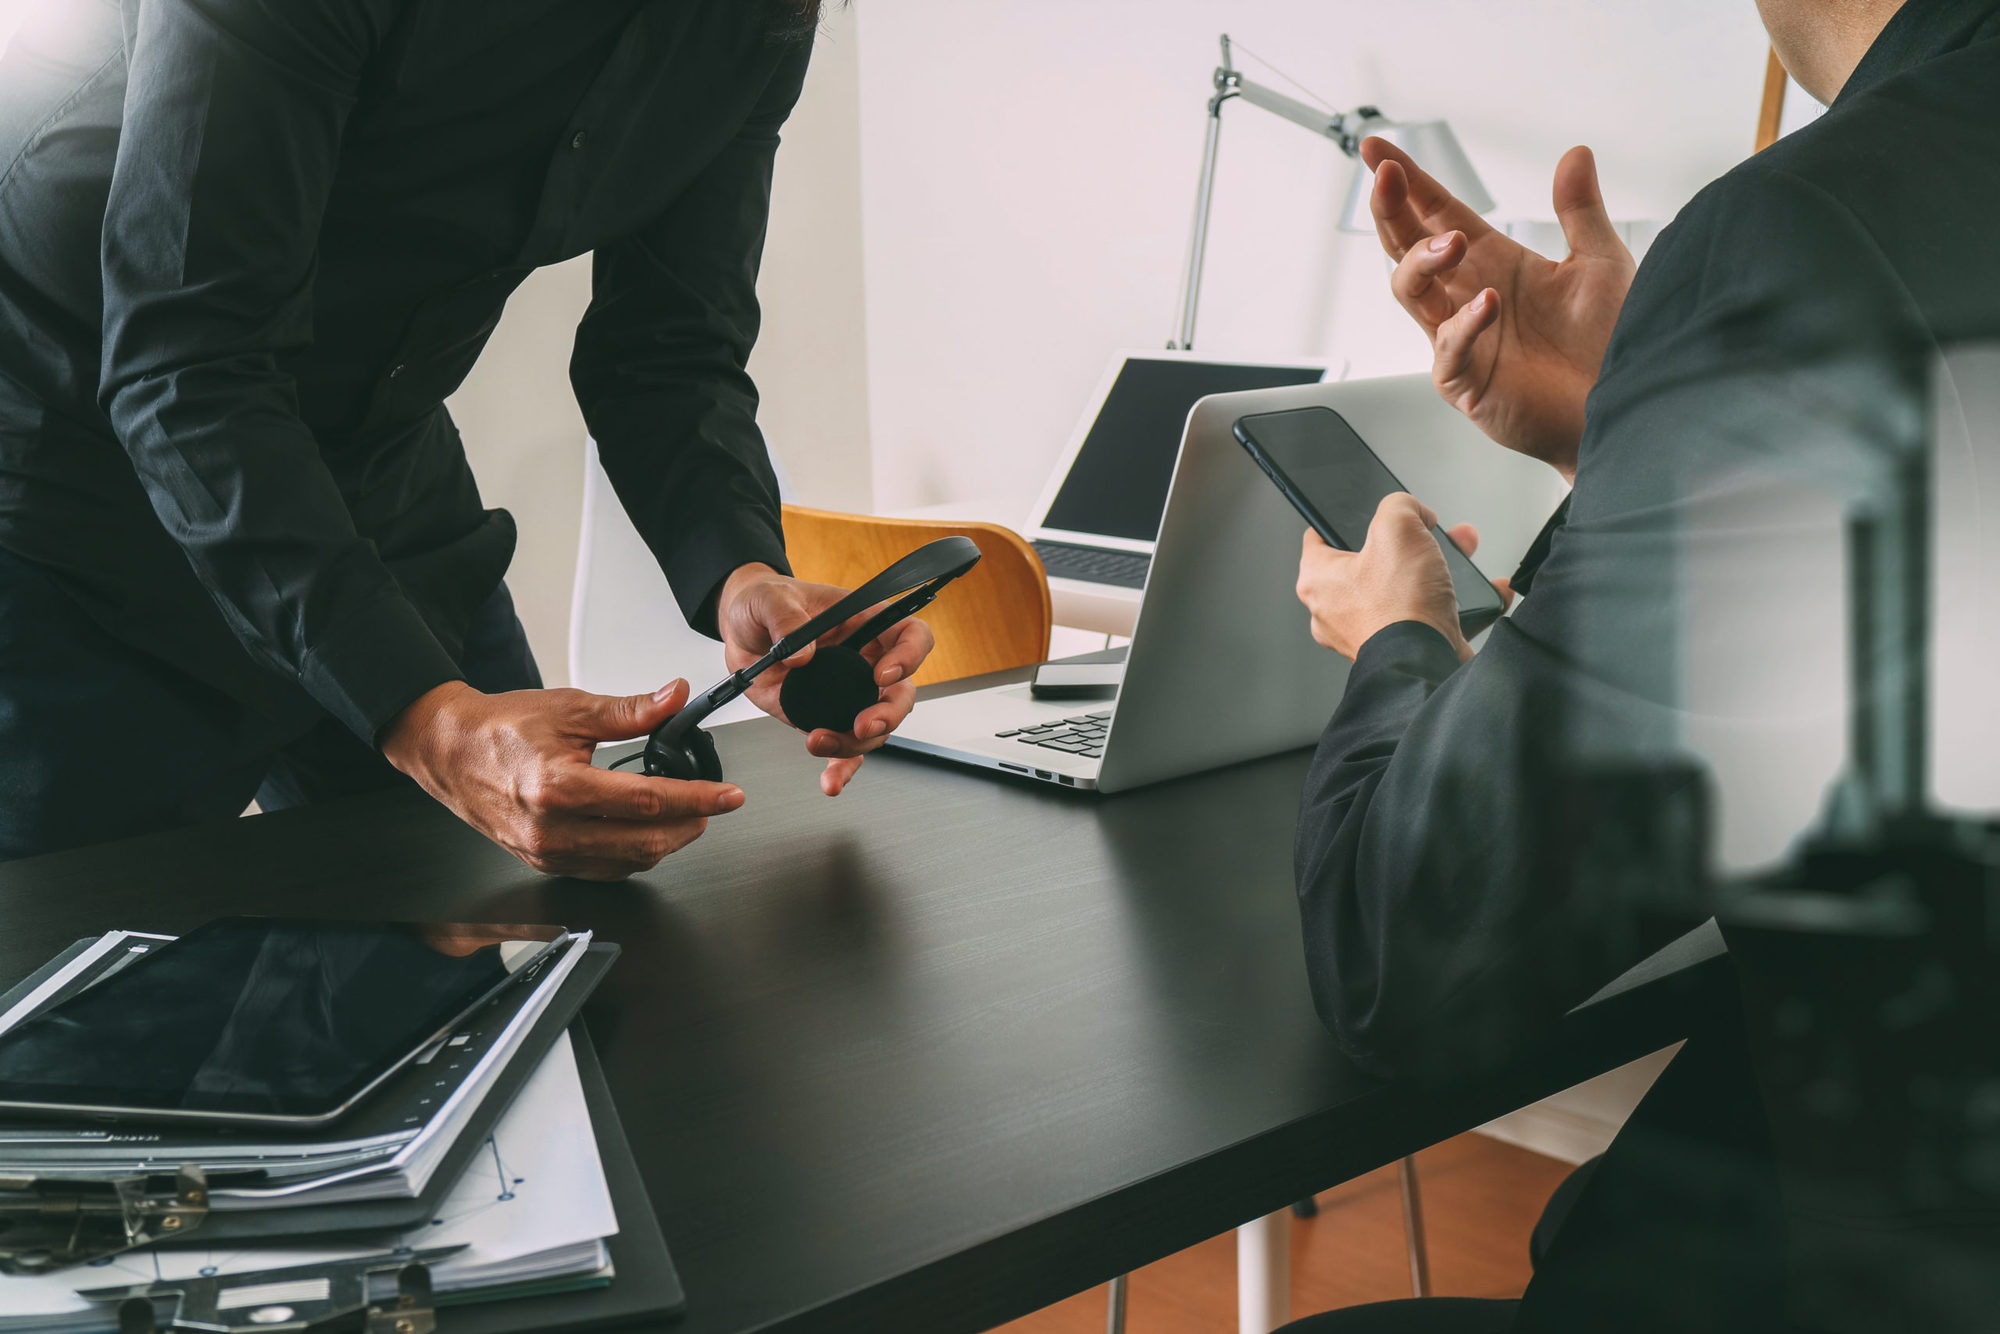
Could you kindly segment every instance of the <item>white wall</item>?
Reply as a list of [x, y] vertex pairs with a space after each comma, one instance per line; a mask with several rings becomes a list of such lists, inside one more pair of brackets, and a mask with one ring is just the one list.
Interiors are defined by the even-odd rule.
[[[1449, 118], [1501, 204], [1497, 217], [1551, 217], [1547, 182], [1560, 152], [1581, 141], [1597, 148], [1614, 217], [1662, 218], [1751, 149], [1767, 47], [1752, 0], [1513, 0], [1089, 0], [860, 0], [862, 166], [875, 501], [884, 508], [991, 497], [1024, 511], [1113, 349], [1161, 346], [1170, 330], [1191, 211], [1216, 34], [1225, 30], [1343, 108], [1374, 101], [1394, 116]], [[1427, 345], [1389, 300], [1375, 242], [1333, 230], [1351, 167], [1332, 145], [1251, 107], [1227, 107], [1198, 349], [1224, 354], [1326, 355], [1362, 374], [1426, 368]]]
[[[800, 500], [829, 508], [866, 509], [869, 505], [867, 365], [863, 336], [857, 64], [853, 13], [830, 10], [799, 106], [786, 126], [777, 162], [770, 230], [759, 288], [766, 320], [751, 367], [763, 395], [760, 421]], [[584, 426], [568, 383], [567, 368], [574, 329], [589, 299], [588, 258], [538, 272], [517, 292], [480, 362], [451, 403], [487, 504], [510, 508], [521, 527], [521, 543], [508, 579], [545, 677], [551, 685], [566, 683], [568, 624], [581, 508]]]

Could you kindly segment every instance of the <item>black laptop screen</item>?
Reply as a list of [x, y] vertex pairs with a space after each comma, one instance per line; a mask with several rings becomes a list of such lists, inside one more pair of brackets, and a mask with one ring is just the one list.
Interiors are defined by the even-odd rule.
[[1045, 528], [1146, 541], [1157, 537], [1187, 416], [1197, 401], [1210, 394], [1315, 383], [1323, 379], [1323, 369], [1211, 363], [1189, 360], [1132, 358], [1124, 363], [1042, 523]]

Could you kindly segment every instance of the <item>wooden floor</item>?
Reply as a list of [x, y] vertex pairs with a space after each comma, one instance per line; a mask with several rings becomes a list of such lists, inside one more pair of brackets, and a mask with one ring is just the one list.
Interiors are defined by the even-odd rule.
[[[1550, 1193], [1571, 1166], [1477, 1134], [1465, 1134], [1419, 1155], [1419, 1173], [1435, 1295], [1498, 1297], [1518, 1296], [1529, 1278], [1528, 1235]], [[1292, 1222], [1293, 1314], [1411, 1295], [1396, 1171], [1391, 1166], [1320, 1195], [1318, 1216]], [[1129, 1334], [1232, 1334], [1236, 1327], [1235, 1244], [1232, 1233], [1202, 1243], [1135, 1272], [1130, 1281], [1128, 1315]], [[1103, 1334], [1107, 1291], [1100, 1287], [999, 1328], [1007, 1334]]]

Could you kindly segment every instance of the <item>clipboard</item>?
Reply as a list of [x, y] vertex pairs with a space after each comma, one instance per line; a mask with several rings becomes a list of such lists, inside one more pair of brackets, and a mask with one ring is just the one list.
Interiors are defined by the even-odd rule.
[[[411, 1198], [357, 1201], [288, 1208], [235, 1211], [208, 1210], [201, 1222], [158, 1244], [200, 1247], [223, 1244], [275, 1242], [291, 1238], [399, 1233], [429, 1221], [450, 1184], [455, 1182], [560, 1034], [569, 1026], [619, 955], [618, 945], [593, 941], [525, 1035], [517, 1051], [495, 1077], [494, 1084], [443, 1155], [422, 1192]], [[77, 943], [0, 998], [2, 1014], [97, 941], [95, 937]]]

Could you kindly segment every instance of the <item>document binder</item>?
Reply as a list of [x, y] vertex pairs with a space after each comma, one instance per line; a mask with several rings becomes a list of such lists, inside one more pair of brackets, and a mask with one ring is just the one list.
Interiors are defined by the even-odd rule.
[[[618, 1230], [605, 1240], [610, 1277], [572, 1290], [511, 1297], [505, 1288], [432, 1294], [427, 1267], [454, 1247], [286, 1270], [237, 1273], [209, 1288], [200, 1281], [112, 1289], [104, 1296], [103, 1334], [164, 1334], [176, 1329], [293, 1331], [306, 1334], [361, 1329], [377, 1334], [529, 1334], [541, 1331], [581, 1334], [641, 1322], [658, 1327], [685, 1310], [685, 1295], [613, 1103], [601, 1064], [576, 1010], [617, 955], [617, 946], [593, 943], [509, 1063], [510, 1087], [495, 1086], [481, 1108], [480, 1124], [468, 1124], [432, 1179], [441, 1189], [457, 1178], [565, 1023]], [[229, 1223], [228, 1239], [237, 1246], [264, 1240], [279, 1242], [303, 1232], [360, 1231], [350, 1225], [364, 1215], [394, 1218], [380, 1230], [399, 1231], [428, 1220], [420, 1201], [380, 1201], [295, 1210], [268, 1210], [207, 1217], [189, 1243], [223, 1239], [222, 1232], [204, 1232], [220, 1220]], [[0, 998], [2, 1015], [91, 943], [86, 940]], [[171, 1175], [151, 1187], [171, 1187], [185, 1207], [194, 1183]], [[300, 1228], [293, 1214], [319, 1216], [310, 1228]]]
[[[477, 1108], [473, 1111], [421, 1191], [411, 1197], [232, 1212], [207, 1209], [201, 1218], [183, 1204], [137, 1206], [145, 1217], [179, 1215], [168, 1232], [150, 1234], [149, 1243], [199, 1246], [274, 1241], [295, 1237], [360, 1236], [401, 1231], [425, 1222], [555, 1041], [577, 1015], [585, 1001], [616, 960], [619, 950], [613, 943], [592, 943], [535, 1021]], [[11, 1197], [21, 1202], [36, 1195], [59, 1203], [76, 1184], [0, 1177], [0, 1210], [5, 1210], [10, 1182], [17, 1188]], [[81, 941], [0, 998], [2, 1015], [95, 941]], [[127, 1193], [142, 1191], [141, 1178], [124, 1178]]]

